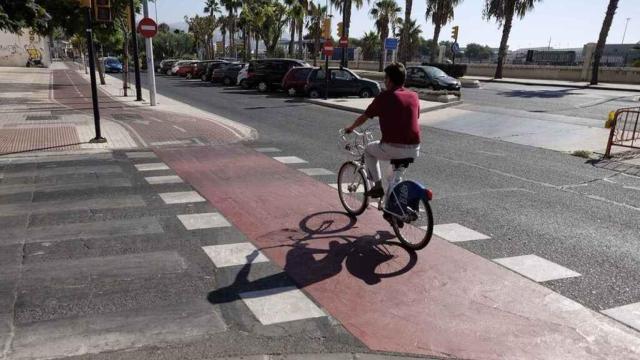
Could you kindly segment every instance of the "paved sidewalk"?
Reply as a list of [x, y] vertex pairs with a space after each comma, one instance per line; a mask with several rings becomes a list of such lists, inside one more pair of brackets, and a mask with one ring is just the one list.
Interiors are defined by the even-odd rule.
[[465, 76], [461, 79], [468, 80], [475, 80], [485, 82], [505, 83], [525, 85], [546, 86], [560, 87], [579, 88], [620, 91], [635, 91], [640, 92], [640, 84], [629, 84], [607, 83], [600, 83], [597, 85], [592, 85], [588, 82], [563, 81], [559, 80], [535, 79], [511, 78], [495, 79], [491, 77], [481, 76], [470, 76]]

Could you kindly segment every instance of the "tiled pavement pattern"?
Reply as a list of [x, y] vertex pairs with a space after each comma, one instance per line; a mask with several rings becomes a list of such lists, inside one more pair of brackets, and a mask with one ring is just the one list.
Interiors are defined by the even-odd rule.
[[[524, 254], [505, 258], [491, 259], [495, 262], [527, 278], [540, 283], [567, 279], [581, 276], [582, 274], [534, 254]], [[314, 168], [305, 160], [294, 155], [282, 156], [280, 148], [266, 146], [254, 147], [255, 151], [271, 156], [276, 160], [293, 167], [310, 176], [318, 178], [334, 189], [338, 190], [338, 184], [334, 183], [337, 179], [337, 174], [330, 170], [322, 168]], [[433, 234], [452, 243], [462, 243], [474, 241], [492, 240], [491, 236], [483, 234], [457, 223], [443, 224], [435, 223]], [[640, 331], [640, 303], [633, 303], [609, 309], [601, 310], [600, 312], [630, 327]], [[370, 200], [369, 206], [377, 209], [378, 203]], [[365, 190], [360, 187], [356, 193], [362, 194]]]
[[[184, 182], [149, 182], [149, 178], [176, 175], [172, 170], [137, 171], [136, 165], [158, 162], [152, 152], [74, 155], [13, 161], [0, 159], [0, 327], [0, 357], [32, 359], [121, 350], [143, 352], [142, 358], [157, 358], [153, 351], [174, 351], [182, 359], [265, 353], [360, 352], [367, 350], [293, 284], [281, 270], [252, 248], [245, 238], [211, 204], [201, 201], [166, 204], [159, 194], [192, 192], [192, 188]], [[271, 280], [255, 283], [251, 281], [264, 278]], [[111, 353], [106, 358], [118, 358]]]

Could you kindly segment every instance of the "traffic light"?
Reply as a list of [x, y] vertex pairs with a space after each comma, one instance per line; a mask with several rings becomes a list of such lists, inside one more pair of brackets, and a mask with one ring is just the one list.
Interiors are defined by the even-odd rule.
[[91, 6], [92, 0], [79, 0], [80, 6], [83, 7], [89, 7], [89, 9], [92, 5]]
[[343, 22], [339, 22], [337, 25], [337, 34], [339, 38], [342, 38], [344, 35]]
[[326, 39], [331, 37], [331, 19], [329, 18], [325, 18], [323, 22], [322, 31], [322, 37]]
[[94, 17], [95, 21], [100, 22], [112, 22], [110, 0], [95, 0]]
[[452, 29], [452, 37], [457, 43], [458, 38], [459, 26], [453, 26]]

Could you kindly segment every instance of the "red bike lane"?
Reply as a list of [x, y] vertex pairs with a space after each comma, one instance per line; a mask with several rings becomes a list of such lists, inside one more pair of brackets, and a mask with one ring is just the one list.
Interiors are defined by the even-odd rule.
[[155, 150], [158, 156], [213, 204], [266, 255], [286, 272], [294, 282], [346, 328], [373, 350], [475, 359], [533, 358], [548, 359], [640, 359], [640, 338], [637, 332], [498, 265], [434, 236], [430, 244], [423, 250], [413, 253], [395, 245], [390, 225], [372, 207], [355, 221], [345, 215], [335, 189], [242, 145], [213, 146]]

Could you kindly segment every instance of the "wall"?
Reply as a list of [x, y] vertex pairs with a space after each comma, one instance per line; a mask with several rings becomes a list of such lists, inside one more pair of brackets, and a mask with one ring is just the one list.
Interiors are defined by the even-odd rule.
[[48, 41], [47, 37], [41, 37], [37, 35], [31, 35], [28, 29], [24, 29], [22, 35], [18, 35], [0, 31], [0, 66], [5, 66], [22, 67], [26, 66], [30, 56], [41, 58], [43, 65], [48, 67], [50, 63], [50, 57]]

